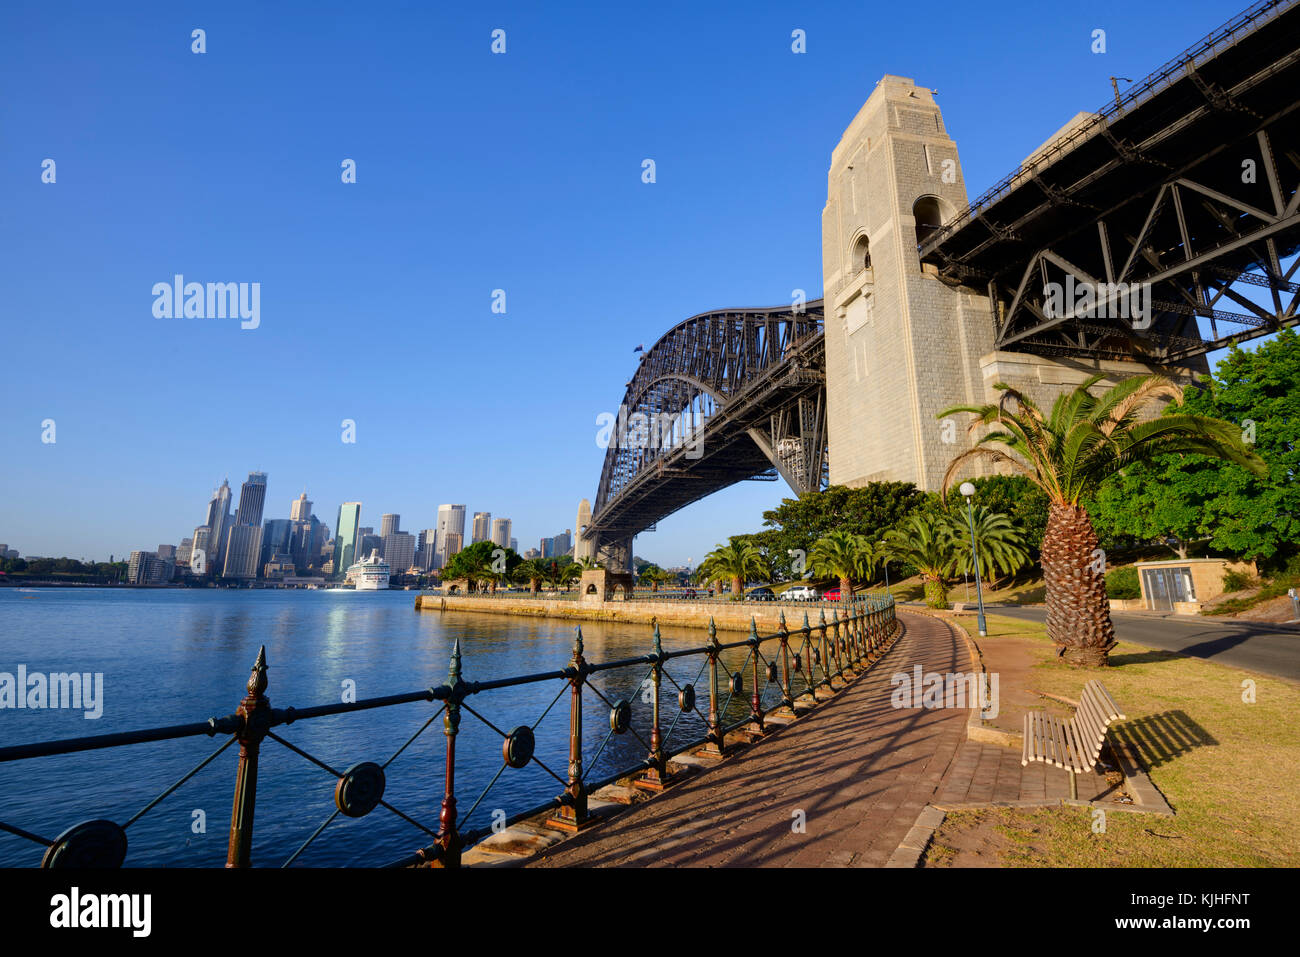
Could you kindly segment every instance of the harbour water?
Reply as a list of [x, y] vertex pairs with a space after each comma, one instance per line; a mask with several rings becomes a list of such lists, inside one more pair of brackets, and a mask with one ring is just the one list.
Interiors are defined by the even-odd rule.
[[[562, 669], [570, 658], [575, 628], [568, 622], [463, 613], [415, 612], [413, 591], [355, 592], [189, 589], [0, 588], [0, 672], [103, 674], [102, 715], [92, 720], [72, 709], [0, 709], [0, 744], [11, 745], [193, 722], [235, 712], [260, 644], [268, 649], [268, 698], [276, 709], [340, 702], [353, 683], [357, 700], [445, 684], [453, 641], [461, 639], [463, 679], [477, 681]], [[0, 764], [0, 820], [49, 840], [81, 821], [104, 818], [123, 824], [227, 740], [204, 736]], [[127, 866], [224, 866], [238, 748], [233, 746], [128, 828]], [[335, 776], [268, 738], [262, 745], [253, 848], [254, 866], [281, 865], [334, 810]], [[464, 711], [457, 743], [456, 790], [462, 827], [482, 827], [558, 795], [563, 785], [538, 764], [503, 771], [474, 811], [470, 809], [502, 768], [501, 734]], [[275, 732], [338, 772], [364, 760], [383, 764], [435, 714], [438, 703], [420, 702], [294, 723]], [[295, 861], [293, 866], [378, 866], [395, 861], [432, 842], [429, 835], [381, 806], [363, 819], [336, 818]], [[562, 681], [554, 680], [475, 694], [466, 703], [501, 731], [536, 723], [537, 758], [562, 779], [567, 771], [569, 696]], [[445, 765], [445, 741], [439, 717], [387, 768], [386, 802], [436, 832]], [[590, 781], [641, 761], [647, 749], [633, 733], [610, 736], [609, 705], [589, 690], [584, 696], [584, 749]], [[589, 622], [582, 625], [586, 658], [594, 664], [650, 652], [653, 629], [642, 625]], [[648, 742], [651, 706], [643, 685], [649, 666], [637, 665], [593, 676], [592, 682], [610, 702], [626, 698], [633, 706], [632, 731]], [[44, 849], [28, 840], [0, 831], [0, 866], [35, 866]], [[672, 661], [666, 670], [679, 685], [693, 681], [707, 711], [707, 679], [700, 656]], [[663, 632], [664, 650], [701, 646], [705, 633], [686, 629]], [[687, 712], [676, 726], [669, 748], [703, 735], [700, 718]], [[666, 723], [677, 717], [676, 687], [666, 681], [661, 701]], [[746, 691], [732, 702], [729, 719], [745, 714], [752, 672], [746, 668]], [[727, 672], [741, 668], [746, 651], [724, 654]], [[764, 684], [765, 704], [780, 696], [775, 686]]]

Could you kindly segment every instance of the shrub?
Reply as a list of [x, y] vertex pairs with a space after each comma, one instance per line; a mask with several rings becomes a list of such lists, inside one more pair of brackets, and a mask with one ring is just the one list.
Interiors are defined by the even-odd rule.
[[1107, 596], [1112, 599], [1119, 599], [1124, 600], [1141, 598], [1141, 592], [1137, 569], [1131, 565], [1112, 569], [1105, 577]]
[[1256, 583], [1252, 576], [1247, 573], [1230, 570], [1223, 575], [1223, 587], [1226, 592], [1236, 592], [1245, 590], [1254, 586]]

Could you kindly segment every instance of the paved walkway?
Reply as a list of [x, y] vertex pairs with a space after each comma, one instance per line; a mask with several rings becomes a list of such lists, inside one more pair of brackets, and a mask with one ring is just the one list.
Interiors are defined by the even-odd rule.
[[933, 799], [965, 737], [966, 710], [895, 709], [890, 706], [890, 676], [919, 664], [925, 672], [968, 672], [970, 665], [965, 649], [943, 623], [927, 616], [901, 613], [906, 632], [865, 677], [794, 724], [704, 774], [688, 780], [539, 855], [527, 866], [884, 866], [913, 825], [921, 809]]

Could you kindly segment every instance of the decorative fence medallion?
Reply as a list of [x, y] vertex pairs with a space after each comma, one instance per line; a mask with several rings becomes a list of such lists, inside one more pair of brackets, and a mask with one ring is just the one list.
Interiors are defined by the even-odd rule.
[[624, 734], [630, 726], [631, 716], [631, 704], [625, 699], [620, 699], [610, 711], [610, 722], [611, 730], [616, 734]]
[[121, 868], [127, 849], [127, 838], [123, 829], [114, 822], [101, 819], [84, 822], [74, 826], [59, 836], [44, 854], [41, 864], [42, 868]]
[[692, 710], [695, 704], [695, 691], [692, 684], [687, 684], [681, 688], [678, 698], [680, 710], [684, 712]]
[[524, 725], [515, 728], [505, 737], [502, 750], [504, 762], [511, 768], [520, 769], [527, 765], [532, 758], [535, 750], [535, 738], [531, 727]]
[[730, 682], [730, 690], [733, 695], [742, 694], [744, 689], [743, 678], [741, 672], [736, 672], [731, 675]]
[[770, 662], [767, 667], [767, 680], [769, 683], [773, 683], [777, 681], [778, 673], [776, 662]]
[[362, 762], [351, 767], [339, 778], [335, 792], [335, 804], [344, 815], [355, 818], [364, 817], [377, 807], [382, 799], [386, 782], [383, 769], [377, 764], [372, 762]]

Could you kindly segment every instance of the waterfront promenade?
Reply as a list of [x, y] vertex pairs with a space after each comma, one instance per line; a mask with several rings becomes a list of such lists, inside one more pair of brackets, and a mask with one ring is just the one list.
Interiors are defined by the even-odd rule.
[[890, 676], [919, 664], [928, 672], [965, 672], [971, 668], [966, 647], [943, 621], [918, 614], [899, 614], [907, 631], [864, 677], [781, 732], [742, 751], [728, 761], [545, 851], [527, 865], [536, 867], [607, 866], [884, 866], [939, 788], [964, 743], [967, 709], [896, 709], [890, 706]]

